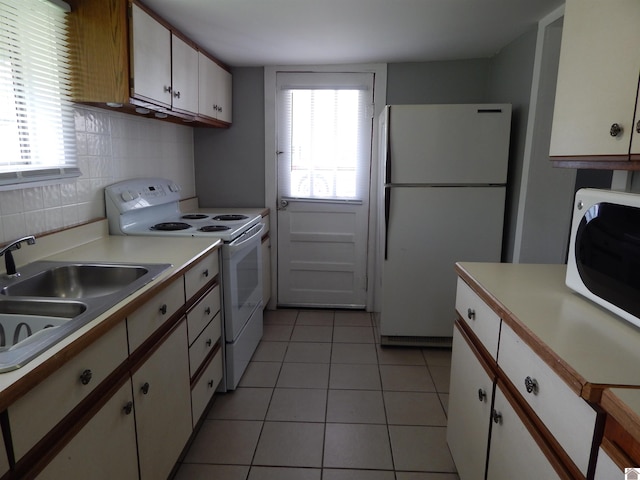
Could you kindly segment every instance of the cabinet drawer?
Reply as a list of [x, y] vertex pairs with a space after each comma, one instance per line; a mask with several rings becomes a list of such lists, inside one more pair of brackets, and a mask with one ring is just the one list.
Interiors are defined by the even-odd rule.
[[185, 284], [186, 300], [190, 299], [218, 274], [219, 270], [218, 250], [200, 261], [185, 274]]
[[203, 297], [201, 301], [196, 304], [187, 314], [187, 318], [189, 345], [192, 345], [193, 343], [205, 327], [220, 310], [220, 288], [217, 284], [210, 292]]
[[215, 392], [217, 387], [221, 380], [223, 375], [222, 352], [222, 348], [220, 348], [207, 367], [203, 374], [198, 381], [192, 388], [192, 405], [193, 427], [197, 424], [205, 409]]
[[221, 316], [219, 312], [192, 345], [189, 349], [189, 359], [191, 376], [193, 376], [209, 353], [212, 351], [221, 335]]
[[129, 351], [133, 352], [159, 327], [175, 313], [185, 303], [184, 294], [184, 286], [182, 277], [177, 279], [157, 296], [145, 304], [127, 317], [127, 324], [129, 344]]
[[8, 412], [15, 455], [17, 461], [81, 401], [119, 365], [127, 358], [127, 338], [125, 322], [123, 321], [106, 333], [50, 376], [9, 407]]
[[596, 426], [596, 412], [587, 402], [573, 392], [565, 382], [527, 345], [522, 341], [508, 325], [503, 324], [500, 339], [500, 354], [498, 364], [507, 375], [510, 381], [547, 427], [581, 472], [586, 475], [589, 463], [591, 448]]
[[500, 332], [500, 317], [492, 310], [485, 303], [460, 277], [457, 281], [456, 302], [456, 310], [466, 323], [472, 330], [490, 354], [494, 360], [497, 358], [498, 347], [498, 343]]

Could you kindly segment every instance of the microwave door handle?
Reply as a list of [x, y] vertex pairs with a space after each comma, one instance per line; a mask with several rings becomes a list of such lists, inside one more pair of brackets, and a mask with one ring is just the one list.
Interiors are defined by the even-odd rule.
[[243, 248], [246, 244], [250, 242], [256, 237], [260, 237], [262, 232], [264, 229], [264, 224], [261, 223], [253, 227], [246, 232], [228, 245], [232, 252], [237, 251]]

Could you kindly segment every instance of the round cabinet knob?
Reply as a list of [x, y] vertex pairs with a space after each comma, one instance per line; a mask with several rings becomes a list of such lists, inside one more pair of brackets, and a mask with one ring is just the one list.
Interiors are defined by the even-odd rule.
[[86, 369], [81, 373], [80, 378], [80, 382], [84, 385], [85, 385], [89, 384], [92, 378], [92, 372], [90, 369]]
[[180, 91], [175, 91], [173, 95], [174, 97], [179, 99], [180, 97]]
[[639, 133], [640, 133], [640, 120], [639, 120], [636, 125], [636, 132]]
[[474, 320], [476, 315], [476, 313], [474, 309], [470, 308], [468, 308], [467, 313], [467, 318], [470, 320]]
[[528, 393], [532, 393], [537, 396], [538, 390], [538, 383], [536, 379], [529, 376], [527, 376], [524, 381], [525, 386], [526, 390]]
[[210, 339], [207, 339], [206, 344], [207, 347], [211, 347], [212, 345], [212, 339], [208, 338]]
[[130, 401], [126, 403], [123, 408], [123, 412], [125, 415], [129, 415], [132, 413], [133, 407], [133, 403], [134, 402]]
[[203, 272], [203, 275], [206, 279], [209, 275], [209, 270], [207, 269], [206, 268]]
[[479, 388], [478, 391], [478, 397], [481, 402], [485, 402], [487, 398], [487, 395], [485, 390], [481, 388]]
[[172, 89], [172, 87], [170, 86], [164, 86], [164, 89], [163, 89], [165, 93], [171, 93]]
[[613, 125], [612, 123], [610, 130], [610, 134], [612, 137], [616, 137], [622, 134], [623, 130], [623, 129], [618, 123], [614, 123]]
[[141, 392], [145, 395], [147, 395], [149, 391], [150, 387], [149, 383], [147, 382], [145, 382], [141, 387]]
[[162, 304], [160, 308], [159, 307], [159, 312], [163, 315], [165, 315], [167, 312], [168, 311], [167, 306], [166, 304]]
[[214, 384], [213, 380], [210, 380], [207, 384], [209, 388], [213, 388]]
[[492, 413], [492, 418], [495, 424], [500, 424], [502, 423], [502, 414], [496, 410], [494, 409]]
[[205, 315], [207, 315], [207, 316], [211, 314], [211, 309], [210, 307], [206, 307], [204, 311]]

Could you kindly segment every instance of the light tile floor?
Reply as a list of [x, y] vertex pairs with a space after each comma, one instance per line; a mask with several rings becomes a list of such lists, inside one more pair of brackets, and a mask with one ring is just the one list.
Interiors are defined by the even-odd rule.
[[456, 471], [446, 443], [446, 407], [448, 398], [450, 350], [381, 347], [375, 343], [377, 336], [371, 315], [364, 312], [317, 310], [266, 310], [263, 338], [237, 389], [232, 392], [218, 395], [176, 475], [177, 480], [458, 480]]

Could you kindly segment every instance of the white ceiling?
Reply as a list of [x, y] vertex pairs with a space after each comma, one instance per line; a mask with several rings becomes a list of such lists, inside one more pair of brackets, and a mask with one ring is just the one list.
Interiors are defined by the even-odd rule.
[[565, 0], [142, 0], [145, 4], [219, 59], [231, 66], [310, 65], [352, 63], [375, 63], [417, 62], [491, 57], [557, 7], [563, 4]]

